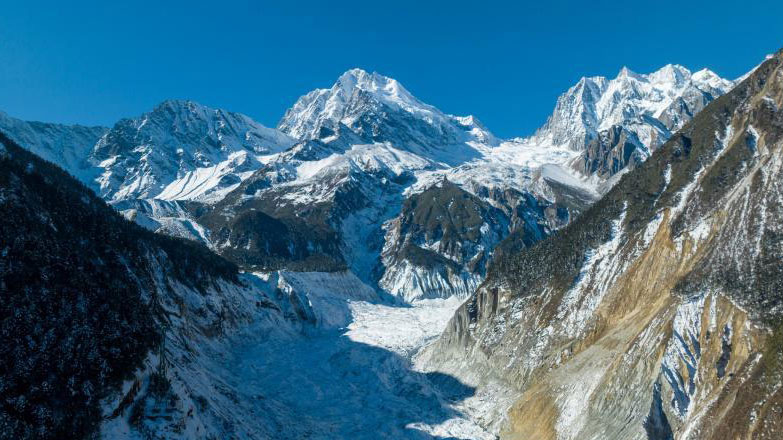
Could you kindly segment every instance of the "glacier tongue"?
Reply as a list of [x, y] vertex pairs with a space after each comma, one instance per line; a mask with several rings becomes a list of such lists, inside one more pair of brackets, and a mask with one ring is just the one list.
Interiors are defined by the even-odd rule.
[[441, 332], [459, 301], [452, 300], [430, 300], [407, 307], [398, 307], [362, 301], [348, 301], [353, 320], [345, 330], [333, 329], [309, 334], [307, 338], [284, 339], [270, 338], [259, 344], [236, 343], [232, 363], [232, 372], [243, 385], [240, 391], [242, 400], [255, 397], [285, 408], [285, 413], [272, 414], [275, 424], [282, 427], [289, 438], [304, 436], [317, 439], [340, 438], [370, 439], [381, 438], [434, 438], [442, 436], [477, 439], [495, 439], [459, 411], [459, 402], [471, 395], [472, 389], [445, 375], [417, 371], [410, 362], [410, 356]]
[[[419, 301], [403, 307], [379, 302], [375, 292], [350, 273], [302, 273], [278, 272], [243, 276], [243, 288], [227, 285], [221, 286], [221, 293], [209, 292], [207, 302], [182, 286], [174, 286], [175, 297], [182, 298], [181, 315], [173, 319], [163, 355], [151, 355], [146, 372], [140, 373], [136, 383], [147, 384], [146, 375], [163, 370], [171, 382], [172, 399], [162, 399], [146, 391], [146, 385], [141, 385], [138, 398], [146, 412], [139, 428], [131, 418], [108, 418], [101, 431], [108, 437], [136, 438], [151, 430], [168, 438], [185, 436], [228, 438], [396, 439], [401, 438], [419, 439], [450, 438], [490, 439], [496, 438], [473, 421], [462, 402], [471, 397], [474, 389], [444, 374], [423, 371], [414, 365], [413, 356], [441, 333], [460, 301], [455, 298]], [[198, 328], [210, 328], [210, 311], [202, 318], [204, 308], [216, 307], [223, 330], [215, 335]], [[123, 398], [121, 394], [106, 402], [106, 412], [111, 412]], [[132, 393], [130, 382], [122, 393]]]

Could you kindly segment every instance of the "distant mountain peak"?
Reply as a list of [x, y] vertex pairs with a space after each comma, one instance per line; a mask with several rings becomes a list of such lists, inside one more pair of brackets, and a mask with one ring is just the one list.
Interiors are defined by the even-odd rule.
[[531, 139], [534, 143], [583, 150], [590, 141], [599, 138], [599, 133], [616, 125], [627, 126], [642, 142], [647, 148], [654, 149], [665, 141], [672, 132], [680, 127], [711, 100], [729, 91], [736, 83], [725, 79], [706, 69], [693, 74], [689, 69], [677, 64], [668, 64], [650, 74], [639, 74], [626, 67], [622, 68], [613, 80], [601, 76], [584, 77], [559, 98], [553, 113]]
[[623, 66], [618, 73], [617, 78], [617, 79], [628, 78], [633, 78], [637, 79], [641, 76], [635, 72], [631, 70], [626, 66]]
[[459, 118], [445, 114], [435, 107], [420, 101], [395, 79], [377, 73], [355, 68], [344, 72], [329, 89], [316, 89], [301, 97], [285, 114], [277, 126], [279, 130], [297, 139], [317, 139], [325, 132], [333, 132], [342, 125], [348, 128], [367, 142], [390, 142], [402, 148], [442, 146], [478, 139], [482, 142], [497, 141], [485, 128], [473, 124], [473, 119]]

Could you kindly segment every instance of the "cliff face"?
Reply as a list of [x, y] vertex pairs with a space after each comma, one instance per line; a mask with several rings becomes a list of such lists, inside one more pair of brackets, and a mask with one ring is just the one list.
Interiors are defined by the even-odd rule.
[[783, 53], [778, 52], [730, 93], [714, 101], [640, 166], [623, 177], [611, 191], [572, 224], [526, 251], [503, 256], [490, 268], [487, 280], [455, 314], [443, 335], [418, 360], [429, 368], [454, 374], [473, 386], [501, 385], [517, 398], [511, 407], [499, 406], [493, 410], [503, 415], [503, 438], [618, 439], [774, 438], [783, 433], [780, 334], [783, 311], [783, 175]]

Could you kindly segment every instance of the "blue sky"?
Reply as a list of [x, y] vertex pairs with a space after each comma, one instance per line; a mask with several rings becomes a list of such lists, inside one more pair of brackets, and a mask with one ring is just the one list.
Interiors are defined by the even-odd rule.
[[708, 67], [725, 77], [736, 78], [783, 45], [783, 2], [677, 1], [634, 2], [566, 1], [523, 2], [353, 1], [220, 1], [46, 2], [5, 0], [0, 18], [0, 110], [24, 119], [87, 124], [111, 124], [121, 117], [139, 115], [165, 98], [186, 98], [248, 115], [272, 127], [298, 97], [316, 87], [329, 87], [343, 71], [356, 66], [396, 78], [419, 98], [451, 114], [475, 114], [495, 133], [504, 137], [527, 135], [544, 122], [558, 95], [584, 75], [614, 76], [624, 64], [642, 74], [667, 63], [678, 63], [694, 70]]

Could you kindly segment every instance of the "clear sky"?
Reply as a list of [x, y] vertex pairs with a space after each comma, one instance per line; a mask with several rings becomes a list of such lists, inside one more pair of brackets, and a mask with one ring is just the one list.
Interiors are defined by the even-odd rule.
[[355, 66], [396, 78], [416, 96], [448, 113], [477, 115], [496, 134], [505, 137], [527, 135], [544, 122], [559, 95], [584, 75], [614, 76], [623, 65], [643, 74], [667, 63], [679, 63], [695, 71], [705, 66], [730, 79], [741, 75], [783, 45], [783, 1], [594, 1], [407, 1], [207, 1], [67, 1], [3, 0], [0, 16], [0, 110], [24, 119], [71, 123], [111, 125], [121, 117], [136, 116], [168, 97], [193, 99], [207, 105], [244, 113], [272, 127], [299, 96], [314, 88], [329, 87], [342, 72]]

